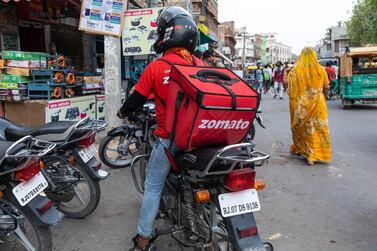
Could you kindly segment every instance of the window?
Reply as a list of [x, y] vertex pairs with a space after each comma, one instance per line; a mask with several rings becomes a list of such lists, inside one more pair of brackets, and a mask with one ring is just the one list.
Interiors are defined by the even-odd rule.
[[331, 44], [327, 44], [327, 51], [331, 51]]

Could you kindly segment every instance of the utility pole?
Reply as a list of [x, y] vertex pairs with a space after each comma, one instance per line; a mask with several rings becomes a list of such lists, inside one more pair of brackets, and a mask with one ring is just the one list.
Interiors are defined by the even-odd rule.
[[245, 77], [246, 69], [245, 71], [246, 59], [246, 52], [245, 54], [246, 46], [246, 27], [244, 27], [242, 33], [241, 33], [243, 36], [243, 53], [242, 57], [243, 71], [243, 76], [245, 79], [246, 75]]
[[121, 125], [121, 121], [116, 115], [117, 111], [121, 105], [121, 90], [122, 92], [121, 83], [121, 42], [120, 38], [114, 36], [106, 35], [104, 36], [105, 54], [105, 66], [104, 70], [105, 80], [105, 109], [106, 119], [110, 125], [106, 128], [108, 130]]

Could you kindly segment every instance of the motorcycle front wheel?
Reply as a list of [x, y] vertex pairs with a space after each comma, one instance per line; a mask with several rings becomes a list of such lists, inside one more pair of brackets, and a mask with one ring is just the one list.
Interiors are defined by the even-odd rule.
[[106, 136], [102, 141], [99, 147], [98, 151], [100, 160], [107, 166], [114, 169], [129, 167], [131, 163], [133, 158], [140, 153], [141, 149], [142, 143], [138, 138], [133, 137], [127, 134], [126, 135], [122, 135]]
[[[0, 203], [7, 203], [7, 208], [11, 208], [12, 214], [16, 218], [18, 223], [16, 229], [10, 233], [6, 235], [0, 236], [0, 250], [5, 251], [15, 251], [13, 250], [22, 251], [32, 250], [45, 251], [52, 251], [52, 235], [49, 226], [43, 226], [37, 225], [25, 215], [21, 213], [20, 209], [13, 205], [8, 202], [0, 201]], [[2, 211], [1, 216], [3, 220], [8, 216], [4, 215]]]
[[[71, 200], [63, 202], [61, 200], [60, 202], [56, 201], [58, 203], [59, 209], [66, 217], [71, 218], [77, 219], [84, 218], [92, 213], [97, 207], [99, 203], [101, 194], [100, 186], [98, 182], [92, 179], [85, 169], [76, 164], [75, 166], [71, 166], [80, 176], [79, 181], [73, 184], [67, 188], [67, 192], [72, 194]], [[53, 200], [53, 198], [48, 197]]]

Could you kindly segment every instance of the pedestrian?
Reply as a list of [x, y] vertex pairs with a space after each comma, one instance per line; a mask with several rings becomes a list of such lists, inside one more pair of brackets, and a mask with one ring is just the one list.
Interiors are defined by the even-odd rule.
[[212, 51], [208, 50], [206, 50], [203, 54], [203, 58], [202, 56], [203, 61], [209, 65], [209, 66], [216, 67], [225, 67], [225, 66], [221, 60], [222, 59], [217, 58]]
[[[158, 38], [154, 46], [155, 51], [159, 54], [163, 53], [161, 60], [157, 60], [148, 65], [144, 71], [135, 87], [134, 91], [118, 111], [117, 115], [122, 118], [128, 115], [144, 104], [150, 94], [154, 93], [156, 106], [156, 115], [158, 126], [154, 132], [157, 138], [150, 156], [148, 166], [145, 183], [145, 188], [140, 213], [139, 223], [137, 229], [137, 235], [133, 238], [134, 246], [130, 251], [148, 251], [153, 250], [153, 228], [154, 222], [158, 213], [161, 195], [165, 182], [167, 176], [170, 170], [170, 163], [165, 153], [165, 149], [168, 149], [171, 145], [173, 154], [180, 150], [173, 144], [172, 146], [169, 139], [170, 135], [165, 128], [166, 120], [165, 116], [166, 110], [166, 103], [169, 83], [171, 64], [179, 64], [204, 66], [205, 64], [199, 59], [192, 55], [196, 47], [198, 40], [198, 32], [195, 21], [189, 12], [180, 7], [173, 6], [167, 8], [161, 12], [157, 20], [158, 30]], [[168, 18], [169, 22], [165, 22]]]
[[274, 79], [274, 99], [278, 97], [278, 95], [280, 99], [283, 100], [283, 84], [284, 72], [284, 68], [281, 61], [276, 62], [276, 66], [273, 73]]
[[[334, 86], [335, 86], [335, 82], [334, 81], [336, 78], [336, 70], [332, 67], [332, 63], [333, 62], [329, 61], [325, 63], [327, 64], [326, 65], [325, 69], [328, 77], [330, 88], [331, 91]], [[327, 96], [326, 95], [326, 99], [330, 99], [330, 95], [333, 95], [329, 92]]]
[[328, 123], [328, 117], [327, 108], [325, 100], [325, 96], [329, 90], [329, 81], [325, 70], [319, 63], [315, 52], [313, 48], [304, 48], [298, 60], [288, 76], [288, 90], [290, 105], [291, 123], [291, 127], [293, 143], [291, 146], [291, 152], [297, 154], [304, 156], [307, 160], [307, 165], [312, 165], [316, 162], [331, 162], [330, 137]]
[[287, 77], [291, 69], [291, 68], [288, 62], [284, 62], [284, 67], [283, 82], [284, 91], [285, 93], [288, 86]]
[[268, 90], [269, 91], [272, 79], [272, 71], [269, 65], [267, 63], [264, 67], [263, 72], [265, 81], [264, 82], [264, 94], [266, 94]]
[[257, 64], [257, 68], [256, 68], [254, 73], [255, 75], [255, 79], [256, 83], [257, 91], [259, 94], [262, 94], [265, 78], [263, 68], [261, 67], [261, 63], [258, 62]]

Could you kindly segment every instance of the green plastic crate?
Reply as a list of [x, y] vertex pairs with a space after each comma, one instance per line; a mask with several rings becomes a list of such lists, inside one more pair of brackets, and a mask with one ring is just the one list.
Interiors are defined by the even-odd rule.
[[10, 60], [46, 60], [49, 56], [49, 54], [45, 53], [35, 52], [31, 52], [13, 51], [2, 51], [1, 54], [3, 59]]
[[30, 82], [32, 78], [30, 77], [14, 75], [10, 75], [4, 74], [0, 76], [0, 80], [1, 82], [14, 83], [26, 83]]

